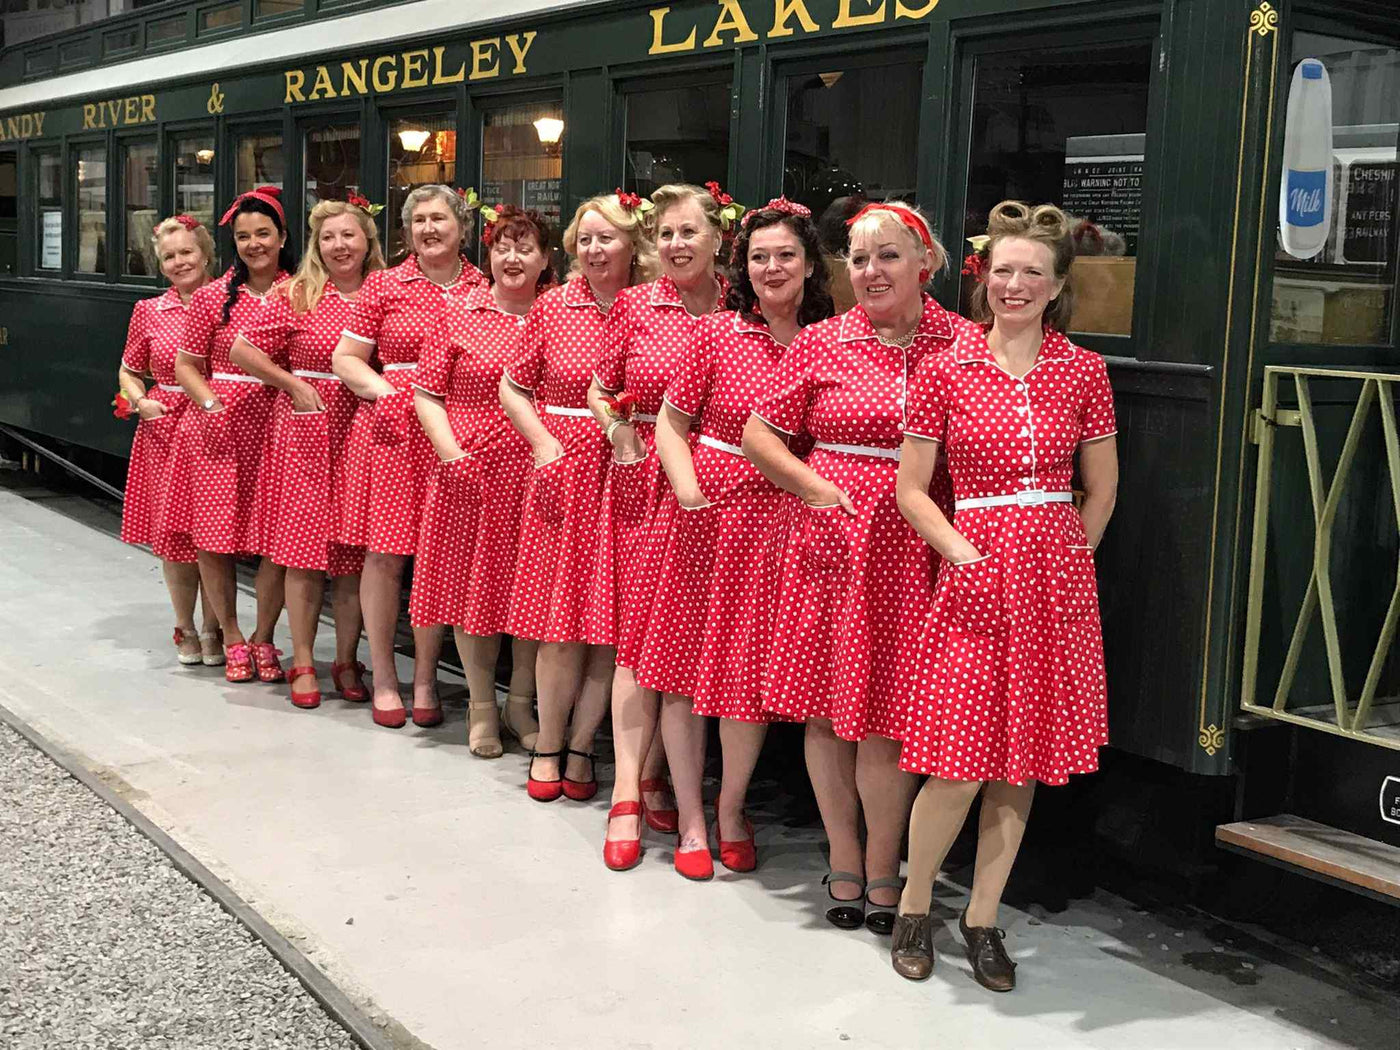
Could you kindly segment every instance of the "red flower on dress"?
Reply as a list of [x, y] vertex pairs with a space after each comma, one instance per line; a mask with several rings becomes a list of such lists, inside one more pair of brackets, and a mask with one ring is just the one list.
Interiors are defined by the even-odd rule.
[[961, 271], [962, 275], [972, 275], [977, 282], [985, 280], [986, 260], [981, 252], [973, 252], [966, 257]]
[[113, 416], [120, 420], [126, 420], [136, 411], [134, 405], [127, 398], [124, 393], [119, 391], [116, 395], [112, 403], [114, 407]]
[[638, 400], [638, 396], [631, 392], [623, 391], [614, 396], [605, 394], [602, 399], [607, 409], [608, 415], [615, 419], [626, 421], [630, 421], [635, 406]]

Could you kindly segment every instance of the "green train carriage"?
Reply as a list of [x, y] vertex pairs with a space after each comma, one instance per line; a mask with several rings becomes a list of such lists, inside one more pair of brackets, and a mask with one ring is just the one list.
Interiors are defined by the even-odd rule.
[[[1393, 900], [1400, 880], [1320, 868], [1307, 845], [1320, 834], [1364, 853], [1370, 843], [1400, 846], [1400, 662], [1394, 652], [1400, 451], [1395, 432], [1400, 14], [1391, 3], [1227, 0], [706, 0], [461, 6], [444, 0], [346, 5], [329, 0], [174, 0], [6, 47], [0, 70], [0, 423], [35, 440], [125, 456], [130, 431], [109, 416], [113, 371], [132, 303], [161, 287], [147, 235], [155, 218], [182, 210], [211, 220], [235, 193], [267, 181], [281, 185], [290, 215], [352, 190], [389, 205], [380, 219], [390, 251], [402, 247], [392, 219], [412, 184], [444, 180], [559, 217], [595, 191], [714, 179], [749, 204], [784, 192], [818, 212], [845, 192], [918, 200], [957, 259], [1003, 197], [1054, 201], [1093, 224], [1076, 270], [1075, 340], [1107, 357], [1116, 393], [1122, 473], [1118, 511], [1098, 556], [1110, 689], [1111, 747], [1086, 819], [1107, 844], [1193, 872], [1220, 859], [1211, 839], [1243, 849]], [[1322, 256], [1304, 263], [1278, 252], [1276, 232], [1285, 104], [1291, 70], [1302, 57], [1322, 58], [1334, 78], [1335, 229]], [[968, 289], [956, 266], [934, 283], [944, 305], [959, 307]]]

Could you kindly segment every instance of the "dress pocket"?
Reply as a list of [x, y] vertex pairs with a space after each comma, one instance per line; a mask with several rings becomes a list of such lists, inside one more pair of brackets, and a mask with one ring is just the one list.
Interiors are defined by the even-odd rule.
[[468, 454], [439, 464], [441, 484], [465, 505], [472, 506], [480, 503], [483, 478], [483, 469], [478, 455]]
[[1084, 619], [1096, 611], [1098, 601], [1093, 549], [1087, 546], [1069, 545], [1063, 549], [1061, 565], [1059, 572], [1059, 582], [1062, 590], [1061, 607], [1063, 620], [1070, 621]]
[[954, 624], [965, 633], [987, 635], [999, 634], [1003, 630], [1005, 615], [1000, 558], [995, 553], [971, 562], [947, 563], [951, 579], [952, 615]]
[[845, 568], [849, 561], [851, 544], [849, 531], [855, 520], [840, 504], [823, 506], [804, 505], [798, 535], [800, 553], [809, 566], [819, 571], [832, 572]]
[[178, 416], [168, 409], [165, 413], [159, 416], [139, 421], [138, 428], [144, 442], [164, 456], [172, 447]]
[[650, 489], [649, 481], [651, 472], [647, 456], [635, 461], [621, 462], [614, 459], [609, 471], [609, 489], [610, 511], [613, 520], [624, 523], [637, 523], [644, 519], [648, 509]]
[[327, 473], [329, 465], [329, 433], [327, 413], [323, 411], [294, 412], [288, 416], [290, 448], [296, 460], [298, 469], [312, 476], [319, 477]]
[[566, 453], [535, 468], [531, 501], [535, 516], [542, 522], [555, 523], [562, 521], [565, 515], [565, 488], [567, 476], [566, 462], [570, 455]]
[[705, 558], [712, 547], [715, 516], [715, 506], [709, 503], [691, 508], [678, 504], [678, 511], [674, 520], [676, 555], [681, 564], [690, 565], [700, 558]]
[[406, 440], [408, 431], [408, 412], [412, 411], [412, 397], [410, 392], [400, 391], [391, 394], [380, 395], [373, 403], [373, 420], [371, 434], [374, 444], [382, 446], [395, 446]]
[[217, 411], [203, 411], [201, 431], [203, 448], [205, 456], [212, 459], [223, 458], [232, 452], [231, 406], [226, 405]]

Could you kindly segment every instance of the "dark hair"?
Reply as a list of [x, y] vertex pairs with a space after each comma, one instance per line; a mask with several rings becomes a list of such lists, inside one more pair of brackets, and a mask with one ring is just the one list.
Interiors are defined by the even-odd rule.
[[[1011, 238], [1026, 239], [1044, 245], [1051, 251], [1055, 278], [1064, 282], [1058, 296], [1050, 301], [1043, 314], [1044, 325], [1067, 333], [1073, 312], [1074, 298], [1071, 276], [1071, 268], [1076, 252], [1071, 223], [1063, 211], [1054, 205], [1046, 204], [1033, 206], [1017, 201], [1008, 200], [995, 205], [989, 216], [987, 231], [989, 239], [981, 253], [984, 265], [990, 264], [992, 252], [1001, 240]], [[974, 320], [980, 323], [989, 323], [994, 318], [987, 298], [986, 277], [975, 281], [972, 289], [969, 312]]]
[[729, 269], [729, 286], [724, 307], [735, 312], [751, 323], [763, 323], [757, 296], [748, 274], [748, 251], [751, 236], [762, 229], [781, 224], [786, 226], [796, 234], [812, 271], [804, 280], [802, 300], [798, 310], [797, 323], [804, 326], [829, 318], [835, 309], [828, 287], [828, 273], [821, 257], [821, 247], [815, 226], [809, 218], [773, 209], [764, 208], [750, 213], [735, 238]]
[[[537, 280], [537, 291], [543, 290], [555, 282], [555, 275], [550, 256], [553, 245], [552, 231], [542, 217], [534, 210], [523, 210], [511, 204], [504, 204], [497, 208], [497, 221], [488, 226], [481, 239], [489, 254], [490, 248], [498, 238], [507, 237], [517, 241], [524, 236], [534, 237], [542, 253], [546, 258], [546, 263]], [[485, 275], [488, 284], [495, 283], [488, 257]]]
[[[222, 322], [226, 327], [230, 322], [230, 311], [237, 300], [239, 287], [247, 282], [249, 275], [247, 265], [237, 252], [235, 240], [235, 257], [228, 286], [228, 290], [222, 311]], [[243, 197], [229, 220], [231, 231], [240, 215], [254, 213], [269, 217], [280, 234], [286, 231], [282, 220], [271, 205], [254, 197]], [[288, 273], [294, 273], [298, 267], [296, 257], [289, 242], [284, 240], [278, 259], [279, 268]]]
[[849, 231], [847, 223], [858, 212], [870, 202], [862, 195], [855, 194], [836, 198], [823, 212], [817, 222], [817, 231], [822, 249], [829, 255], [843, 256], [849, 247]]

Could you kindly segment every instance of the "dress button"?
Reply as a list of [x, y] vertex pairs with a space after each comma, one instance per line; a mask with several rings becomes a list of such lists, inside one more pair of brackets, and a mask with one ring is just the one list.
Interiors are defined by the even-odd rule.
[[1029, 427], [1023, 427], [1020, 432], [1019, 436], [1024, 437], [1028, 436], [1031, 432]]
[[1023, 455], [1022, 460], [1023, 464], [1030, 464], [1033, 458], [1029, 455]]
[[1024, 392], [1027, 390], [1027, 385], [1023, 382], [1018, 382], [1016, 385], [1016, 389], [1019, 391]]

